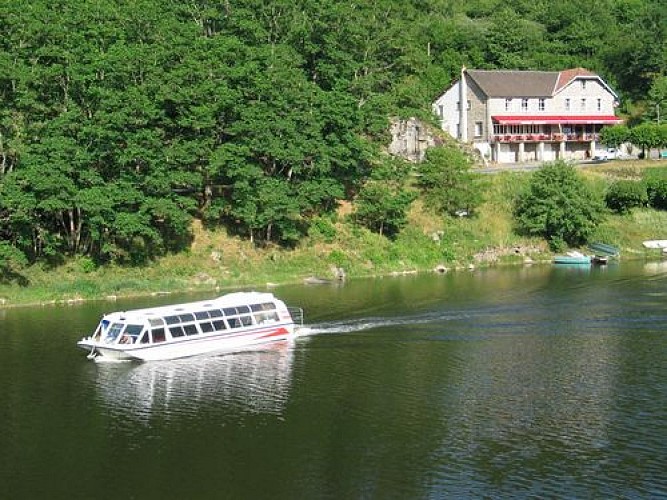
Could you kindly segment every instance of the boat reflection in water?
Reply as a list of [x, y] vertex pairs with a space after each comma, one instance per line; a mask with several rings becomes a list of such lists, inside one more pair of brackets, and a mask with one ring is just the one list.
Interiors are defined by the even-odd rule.
[[96, 385], [101, 399], [111, 414], [120, 414], [135, 421], [148, 421], [154, 417], [186, 416], [190, 414], [195, 417], [203, 412], [217, 412], [216, 408], [235, 409], [242, 413], [258, 413], [281, 414], [288, 399], [292, 374], [294, 341], [278, 341], [262, 347], [230, 354], [137, 364], [131, 363], [96, 363], [97, 376]]

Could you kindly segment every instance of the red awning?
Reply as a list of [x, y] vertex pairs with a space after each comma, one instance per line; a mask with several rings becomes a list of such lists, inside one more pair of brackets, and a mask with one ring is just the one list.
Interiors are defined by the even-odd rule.
[[492, 116], [493, 121], [499, 124], [518, 125], [549, 124], [603, 124], [607, 125], [623, 123], [623, 120], [613, 115], [574, 115], [570, 116], [562, 115], [551, 116], [545, 115], [520, 115], [515, 116]]

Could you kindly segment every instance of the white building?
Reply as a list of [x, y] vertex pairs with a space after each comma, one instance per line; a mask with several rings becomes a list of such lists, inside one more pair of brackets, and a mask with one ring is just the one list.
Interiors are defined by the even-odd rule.
[[460, 79], [434, 102], [433, 111], [439, 117], [442, 129], [461, 141], [473, 143], [486, 158], [499, 163], [538, 161], [550, 161], [558, 159], [583, 159], [594, 155], [599, 146], [599, 132], [603, 126], [623, 123], [613, 114], [618, 102], [618, 95], [597, 75], [580, 67], [559, 72], [525, 71], [469, 70], [463, 68]]

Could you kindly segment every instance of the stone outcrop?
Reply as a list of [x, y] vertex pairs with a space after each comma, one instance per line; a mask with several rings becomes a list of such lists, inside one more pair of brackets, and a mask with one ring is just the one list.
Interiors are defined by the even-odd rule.
[[415, 163], [423, 161], [426, 150], [430, 147], [443, 145], [443, 140], [435, 134], [430, 126], [422, 122], [416, 118], [411, 118], [406, 120], [396, 119], [392, 120], [390, 131], [392, 136], [392, 141], [389, 147], [389, 153]]

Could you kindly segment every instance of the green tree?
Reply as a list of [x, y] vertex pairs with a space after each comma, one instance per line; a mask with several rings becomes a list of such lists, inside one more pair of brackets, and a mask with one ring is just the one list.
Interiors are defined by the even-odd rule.
[[628, 141], [630, 137], [629, 129], [624, 125], [617, 125], [613, 126], [608, 126], [603, 128], [600, 133], [600, 142], [610, 147], [618, 148], [622, 144]]
[[646, 116], [647, 120], [653, 121], [659, 124], [663, 123], [667, 123], [667, 76], [663, 75], [656, 78], [653, 82], [649, 90], [647, 97], [647, 109]]
[[641, 148], [645, 156], [650, 156], [651, 149], [654, 148], [660, 147], [663, 142], [661, 127], [654, 123], [644, 123], [631, 129], [629, 138], [632, 143]]
[[603, 210], [602, 201], [595, 196], [584, 180], [577, 172], [574, 167], [563, 162], [556, 162], [545, 166], [533, 174], [528, 189], [519, 196], [515, 204], [514, 214], [518, 230], [523, 234], [544, 237], [555, 251], [565, 244], [575, 246], [583, 245], [602, 218]]
[[458, 211], [463, 210], [472, 215], [482, 201], [481, 184], [481, 177], [471, 171], [471, 159], [455, 146], [446, 146], [427, 150], [425, 160], [417, 167], [418, 175], [418, 185], [424, 194], [426, 205], [442, 215], [455, 215]]
[[416, 197], [416, 193], [405, 186], [411, 166], [407, 163], [400, 159], [387, 158], [375, 167], [370, 179], [363, 185], [355, 201], [355, 207], [354, 218], [357, 223], [366, 227], [373, 231], [390, 238], [397, 235], [407, 222], [407, 213], [410, 206]]

